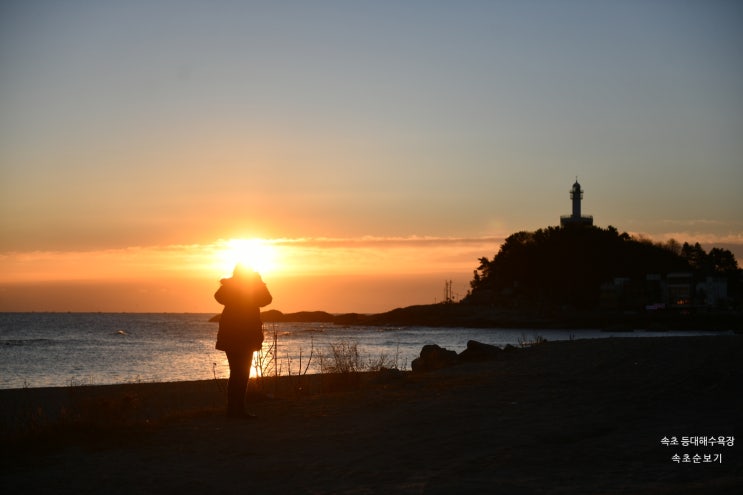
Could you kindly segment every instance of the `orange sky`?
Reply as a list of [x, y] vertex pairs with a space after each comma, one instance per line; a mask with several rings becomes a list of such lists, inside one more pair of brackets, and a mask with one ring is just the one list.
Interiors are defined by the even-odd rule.
[[[263, 255], [271, 258], [268, 266], [257, 264], [275, 297], [272, 308], [288, 311], [320, 309], [333, 312], [381, 312], [403, 305], [430, 303], [442, 300], [445, 280], [454, 280], [454, 292], [462, 297], [466, 292], [479, 256], [492, 256], [501, 240], [493, 238], [412, 238], [317, 239], [276, 239], [262, 242]], [[221, 276], [228, 276], [235, 261], [255, 262], [250, 250], [246, 253], [235, 252], [235, 242], [224, 240], [207, 245], [170, 246], [158, 248], [134, 248], [93, 251], [12, 253], [0, 256], [4, 279], [0, 286], [0, 310], [109, 311], [169, 311], [208, 312], [218, 310], [218, 305], [210, 298]]]

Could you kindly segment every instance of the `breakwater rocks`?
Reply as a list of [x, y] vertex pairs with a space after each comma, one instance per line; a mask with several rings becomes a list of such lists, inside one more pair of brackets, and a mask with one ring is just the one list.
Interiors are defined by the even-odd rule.
[[420, 352], [420, 357], [416, 358], [411, 364], [411, 368], [413, 372], [422, 372], [440, 369], [463, 363], [469, 362], [484, 361], [496, 359], [503, 353], [510, 352], [518, 349], [514, 346], [508, 345], [504, 348], [471, 340], [467, 344], [467, 348], [458, 354], [454, 351], [443, 348], [437, 345], [425, 345]]

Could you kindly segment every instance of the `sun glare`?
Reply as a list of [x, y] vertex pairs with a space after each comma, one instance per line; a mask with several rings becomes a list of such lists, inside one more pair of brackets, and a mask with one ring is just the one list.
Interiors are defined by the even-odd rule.
[[231, 239], [226, 242], [224, 247], [218, 254], [220, 267], [224, 275], [230, 275], [236, 264], [241, 263], [264, 275], [272, 272], [277, 269], [277, 263], [276, 248], [268, 242], [262, 239]]

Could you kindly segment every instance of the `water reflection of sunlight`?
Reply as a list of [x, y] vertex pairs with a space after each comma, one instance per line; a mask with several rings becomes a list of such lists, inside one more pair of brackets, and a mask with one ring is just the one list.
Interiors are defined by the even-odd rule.
[[[274, 369], [271, 365], [270, 370], [267, 364], [267, 359], [266, 357], [269, 351], [266, 343], [264, 343], [261, 353], [254, 353], [250, 371], [250, 379], [258, 378], [264, 372], [266, 376], [270, 376], [274, 374]], [[214, 359], [213, 365], [213, 375], [215, 379], [225, 379], [229, 378], [230, 371], [229, 368], [229, 363], [224, 353], [220, 353], [220, 357]], [[278, 369], [280, 375], [281, 370], [281, 366]]]

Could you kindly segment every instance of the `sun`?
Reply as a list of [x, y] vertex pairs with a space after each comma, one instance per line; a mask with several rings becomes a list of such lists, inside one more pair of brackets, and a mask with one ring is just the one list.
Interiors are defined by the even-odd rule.
[[273, 272], [278, 268], [277, 257], [277, 248], [271, 243], [263, 239], [231, 239], [224, 242], [224, 246], [218, 253], [219, 262], [220, 268], [224, 275], [229, 275], [238, 263], [242, 264], [251, 268], [255, 271], [263, 275], [269, 274]]

